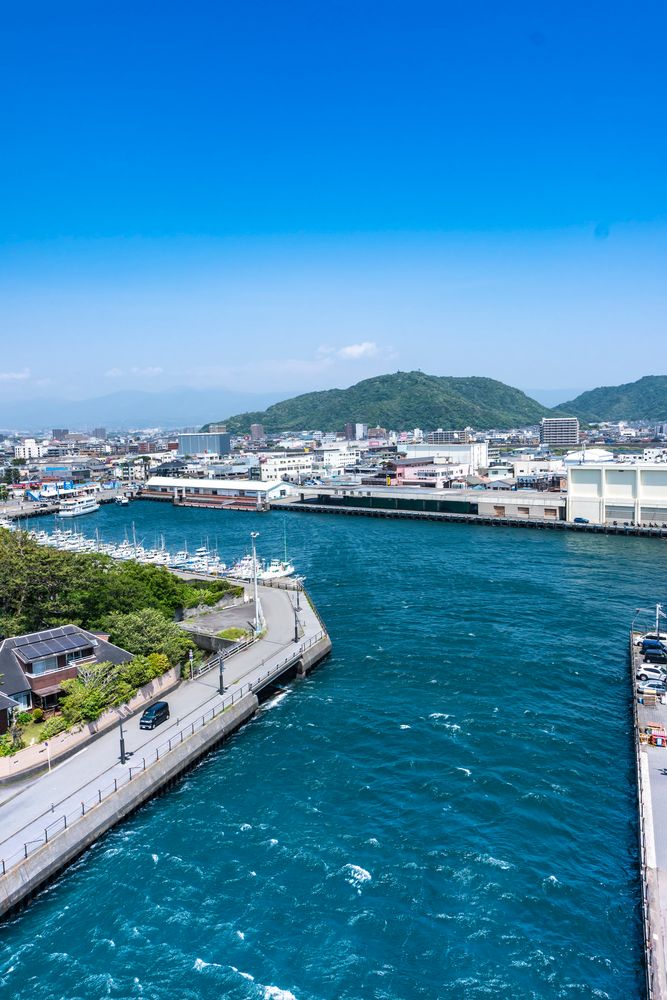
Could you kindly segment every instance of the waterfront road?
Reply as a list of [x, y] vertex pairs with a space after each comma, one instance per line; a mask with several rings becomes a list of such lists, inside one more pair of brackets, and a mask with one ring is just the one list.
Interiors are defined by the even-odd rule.
[[[112, 787], [115, 779], [126, 781], [128, 768], [142, 767], [143, 759], [155, 758], [155, 749], [206, 712], [220, 707], [222, 700], [219, 693], [219, 670], [215, 667], [192, 680], [185, 681], [167, 695], [170, 708], [170, 720], [153, 731], [139, 730], [140, 711], [123, 722], [126, 753], [130, 756], [125, 764], [120, 763], [119, 729], [115, 728], [89, 744], [72, 757], [37, 778], [20, 785], [5, 786], [2, 790], [4, 801], [0, 807], [0, 860], [14, 863], [24, 844], [43, 837], [44, 829], [64, 814], [71, 814], [97, 795], [98, 789]], [[260, 598], [266, 624], [266, 633], [260, 640], [224, 661], [225, 700], [246, 684], [257, 685], [265, 674], [322, 632], [322, 626], [303, 593], [300, 597], [300, 609], [297, 613], [299, 639], [294, 643], [296, 591], [261, 587]]]

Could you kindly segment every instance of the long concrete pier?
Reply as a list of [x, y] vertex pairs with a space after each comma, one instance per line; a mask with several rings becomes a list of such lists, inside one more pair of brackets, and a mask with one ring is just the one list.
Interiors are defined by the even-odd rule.
[[277, 682], [305, 675], [331, 651], [331, 641], [312, 603], [302, 593], [298, 608], [296, 590], [262, 587], [260, 591], [266, 623], [265, 635], [249, 647], [221, 661], [213, 659], [211, 668], [169, 693], [170, 721], [152, 731], [140, 731], [138, 714], [122, 723], [126, 760], [121, 763], [119, 730], [110, 731], [39, 778], [1, 789], [0, 820], [0, 918], [25, 901], [109, 829], [166, 786], [222, 740], [234, 732], [256, 713], [262, 692]]
[[633, 701], [634, 740], [638, 798], [640, 859], [642, 896], [642, 917], [646, 975], [646, 992], [649, 1000], [667, 1000], [667, 712], [667, 706], [653, 696], [640, 696], [637, 692], [637, 674], [641, 672], [643, 657], [636, 642], [642, 633], [631, 632], [629, 661], [632, 675]]
[[400, 519], [471, 524], [498, 527], [514, 527], [563, 531], [573, 531], [579, 533], [649, 537], [667, 539], [667, 528], [640, 525], [577, 523], [560, 519], [553, 519], [541, 517], [519, 517], [470, 513], [461, 513], [394, 509], [387, 507], [356, 506], [293, 500], [270, 501], [269, 507], [273, 510], [369, 517], [388, 519]]

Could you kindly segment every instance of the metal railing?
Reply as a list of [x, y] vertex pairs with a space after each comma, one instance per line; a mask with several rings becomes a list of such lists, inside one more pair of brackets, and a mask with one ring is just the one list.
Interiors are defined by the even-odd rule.
[[326, 637], [326, 631], [322, 630], [292, 650], [288, 655], [250, 682], [245, 683], [223, 698], [218, 705], [210, 708], [141, 758], [141, 763], [129, 766], [127, 772], [114, 778], [107, 784], [96, 789], [94, 794], [81, 800], [71, 811], [64, 813], [47, 823], [47, 819], [53, 814], [53, 808], [28, 823], [23, 829], [31, 829], [40, 818], [45, 822], [40, 836], [26, 840], [18, 850], [0, 860], [0, 877], [5, 875], [35, 852], [49, 843], [109, 797], [132, 782], [137, 775], [158, 762], [189, 738], [249, 694], [262, 689], [273, 679], [281, 675], [291, 665], [296, 663], [305, 651]]
[[[642, 912], [642, 924], [645, 958], [646, 994], [648, 1000], [652, 1000], [654, 996], [653, 982], [655, 973], [653, 955], [653, 946], [651, 930], [650, 903], [648, 892], [648, 885], [646, 855], [647, 851], [644, 810], [644, 804], [647, 791], [644, 786], [644, 779], [642, 774], [640, 740], [639, 741], [640, 728], [637, 697], [633, 682], [633, 718], [635, 761], [638, 789], [638, 801], [640, 853]], [[631, 629], [630, 636], [630, 656], [631, 676], [634, 677], [634, 645], [633, 640], [634, 634]]]

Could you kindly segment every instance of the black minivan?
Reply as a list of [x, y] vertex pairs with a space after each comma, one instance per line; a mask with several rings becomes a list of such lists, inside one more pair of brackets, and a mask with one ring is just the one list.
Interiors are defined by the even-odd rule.
[[163, 701], [158, 701], [144, 710], [139, 723], [140, 729], [153, 729], [160, 724], [170, 718], [169, 706], [167, 702]]

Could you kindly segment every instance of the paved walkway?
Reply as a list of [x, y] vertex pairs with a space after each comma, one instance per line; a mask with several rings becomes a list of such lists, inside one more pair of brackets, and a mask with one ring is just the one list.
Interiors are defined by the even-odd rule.
[[[64, 813], [70, 814], [95, 797], [98, 790], [113, 784], [115, 778], [126, 780], [129, 767], [141, 767], [143, 758], [155, 757], [155, 747], [163, 745], [186, 725], [199, 719], [203, 713], [220, 707], [222, 700], [218, 692], [219, 671], [215, 668], [190, 681], [186, 681], [168, 695], [171, 719], [153, 731], [139, 730], [139, 712], [124, 722], [125, 746], [130, 759], [123, 766], [120, 762], [119, 729], [115, 728], [85, 747], [72, 757], [38, 778], [21, 785], [6, 786], [3, 790], [5, 801], [0, 807], [0, 860], [14, 861], [26, 842], [43, 837], [45, 828]], [[261, 587], [260, 598], [267, 625], [266, 635], [251, 647], [227, 659], [224, 665], [225, 699], [230, 699], [242, 686], [258, 684], [263, 676], [320, 633], [323, 627], [302, 593], [298, 615], [299, 642], [294, 642], [296, 592]]]

